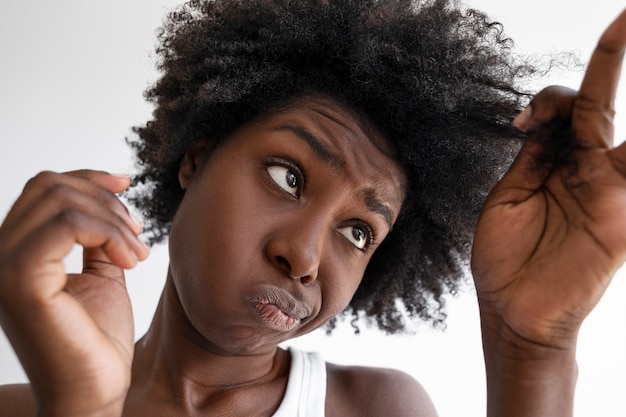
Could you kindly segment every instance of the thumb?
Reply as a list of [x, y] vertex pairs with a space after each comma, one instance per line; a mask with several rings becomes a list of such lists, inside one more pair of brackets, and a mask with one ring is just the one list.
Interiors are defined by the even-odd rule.
[[124, 269], [118, 266], [113, 263], [104, 250], [100, 247], [96, 247], [92, 248], [83, 248], [83, 266], [82, 273], [104, 278], [107, 278], [123, 284], [125, 281]]
[[516, 117], [513, 123], [517, 128], [524, 132], [531, 132], [556, 119], [571, 119], [574, 105], [577, 95], [577, 91], [563, 86], [550, 86], [545, 88], [535, 95], [528, 107]]
[[132, 310], [125, 280], [124, 270], [112, 263], [103, 249], [99, 248], [84, 249], [83, 256], [83, 274], [68, 275], [68, 280], [65, 291], [78, 301], [99, 328], [123, 353], [130, 362], [132, 358], [132, 346], [134, 338], [134, 327]]

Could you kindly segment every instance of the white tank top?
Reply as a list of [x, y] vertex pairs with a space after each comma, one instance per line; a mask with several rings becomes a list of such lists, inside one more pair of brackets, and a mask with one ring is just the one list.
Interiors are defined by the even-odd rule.
[[320, 354], [316, 352], [306, 352], [290, 347], [289, 352], [291, 356], [291, 366], [285, 395], [278, 409], [272, 417], [324, 417], [326, 390], [326, 365]]

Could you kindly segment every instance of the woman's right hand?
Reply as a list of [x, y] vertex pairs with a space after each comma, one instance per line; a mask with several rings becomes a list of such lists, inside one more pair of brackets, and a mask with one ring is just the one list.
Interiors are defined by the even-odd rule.
[[[125, 283], [123, 270], [146, 258], [150, 249], [137, 238], [142, 229], [115, 195], [129, 187], [130, 179], [94, 171], [79, 171], [63, 174], [44, 172], [31, 179], [0, 227], [0, 324], [11, 342], [30, 380], [41, 416], [120, 416], [130, 380], [134, 335], [132, 311]], [[76, 243], [84, 248], [82, 274], [66, 274], [63, 260]]]

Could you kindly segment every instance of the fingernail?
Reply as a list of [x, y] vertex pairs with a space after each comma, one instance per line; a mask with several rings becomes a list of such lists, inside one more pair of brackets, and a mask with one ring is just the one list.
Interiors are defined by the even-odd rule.
[[528, 105], [522, 112], [517, 115], [513, 121], [513, 125], [518, 129], [523, 132], [527, 132], [531, 127], [532, 113], [532, 105]]
[[150, 249], [149, 245], [144, 242], [138, 238], [139, 239], [137, 239], [141, 249], [141, 254], [139, 255], [143, 258], [144, 258], [150, 253]]
[[126, 174], [113, 173], [109, 173], [109, 175], [110, 175], [117, 178], [126, 179], [131, 179], [131, 176]]
[[132, 222], [137, 226], [143, 229], [143, 222], [132, 214], [132, 213], [129, 212], [129, 216]]
[[134, 266], [139, 262], [139, 260], [137, 254], [133, 251], [131, 249], [130, 253], [133, 267]]

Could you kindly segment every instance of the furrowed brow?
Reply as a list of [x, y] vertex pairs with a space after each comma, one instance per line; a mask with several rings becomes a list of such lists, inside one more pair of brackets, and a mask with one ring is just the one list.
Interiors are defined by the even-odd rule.
[[[314, 135], [303, 127], [298, 125], [280, 125], [274, 129], [280, 131], [288, 131], [295, 134], [296, 137], [304, 141], [319, 158], [324, 162], [334, 167], [341, 167], [344, 163], [343, 159], [334, 154], [325, 144]], [[394, 212], [388, 205], [378, 198], [376, 191], [372, 188], [368, 188], [362, 192], [362, 199], [369, 210], [381, 216], [385, 221], [391, 231], [393, 224]]]
[[368, 209], [373, 212], [382, 216], [387, 224], [390, 231], [393, 226], [393, 220], [394, 214], [390, 207], [384, 203], [377, 197], [374, 189], [366, 189], [363, 193], [363, 199]]
[[330, 150], [325, 144], [314, 135], [303, 127], [296, 125], [281, 125], [274, 130], [283, 131], [288, 131], [295, 134], [295, 136], [304, 141], [311, 149], [323, 162], [335, 167], [339, 167], [343, 165], [344, 161]]

